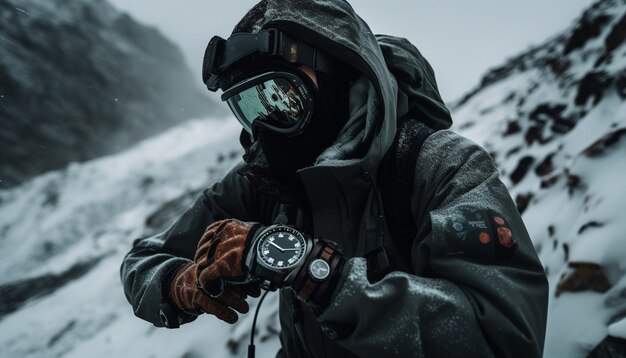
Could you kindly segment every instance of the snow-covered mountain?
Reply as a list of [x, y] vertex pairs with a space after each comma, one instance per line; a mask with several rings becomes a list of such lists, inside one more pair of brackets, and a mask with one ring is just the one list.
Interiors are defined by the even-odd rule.
[[62, 168], [72, 161], [82, 161], [123, 150], [139, 140], [151, 136], [188, 119], [209, 114], [214, 107], [207, 96], [199, 87], [200, 79], [194, 79], [179, 48], [154, 28], [143, 25], [116, 9], [105, 0], [44, 0], [0, 0], [0, 152], [0, 187], [14, 186], [36, 175], [50, 170]]
[[[56, 357], [187, 357], [245, 357], [253, 314], [243, 315], [237, 325], [231, 326], [207, 315], [177, 330], [157, 329], [150, 324], [134, 317], [131, 307], [125, 299], [119, 277], [119, 265], [134, 239], [164, 229], [175, 220], [203, 188], [222, 176], [242, 154], [238, 140], [240, 127], [235, 120], [219, 118], [190, 121], [163, 134], [143, 142], [119, 154], [79, 164], [73, 163], [66, 169], [41, 175], [14, 189], [0, 191], [0, 273], [0, 354], [1, 358]], [[268, 296], [261, 312], [257, 340], [259, 356], [270, 356], [278, 350], [277, 296]]]
[[457, 130], [485, 147], [494, 157], [523, 217], [549, 277], [550, 285], [549, 321], [545, 357], [626, 357], [626, 43], [626, 3], [622, 0], [600, 0], [588, 9], [571, 27], [544, 43], [514, 58], [489, 72], [478, 87], [459, 102], [453, 110]]

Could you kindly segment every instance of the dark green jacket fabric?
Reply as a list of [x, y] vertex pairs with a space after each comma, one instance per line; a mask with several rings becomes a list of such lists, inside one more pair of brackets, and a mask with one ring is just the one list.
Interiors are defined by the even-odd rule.
[[[280, 212], [289, 213], [291, 223], [319, 237], [336, 241], [349, 259], [328, 308], [317, 317], [299, 302], [289, 288], [280, 291], [281, 344], [286, 357], [541, 357], [543, 348], [547, 311], [547, 280], [520, 216], [490, 156], [479, 146], [447, 129], [451, 124], [450, 115], [439, 95], [432, 69], [414, 46], [404, 39], [388, 36], [375, 36], [345, 1], [324, 1], [272, 0], [261, 2], [242, 19], [234, 31], [254, 32], [267, 27], [281, 28], [346, 61], [362, 73], [351, 91], [351, 119], [335, 144], [321, 155], [316, 164], [298, 171], [304, 191], [294, 192], [271, 179], [257, 144], [251, 143], [242, 135], [246, 156], [222, 180], [207, 188], [192, 206], [164, 233], [137, 240], [122, 264], [121, 275], [127, 297], [137, 316], [161, 326], [159, 306], [169, 301], [162, 288], [163, 281], [175, 268], [193, 258], [198, 241], [207, 226], [218, 219], [233, 218], [270, 225]], [[411, 251], [398, 256], [410, 257], [410, 262], [375, 283], [367, 280], [367, 262], [363, 257], [379, 239], [381, 220], [384, 214], [376, 173], [381, 160], [396, 136], [397, 120], [402, 117], [417, 119], [438, 131], [427, 138], [419, 153], [405, 153], [418, 156], [410, 202], [418, 234], [413, 238], [401, 238], [412, 242]], [[383, 238], [388, 247], [394, 248], [394, 240], [383, 220]]]

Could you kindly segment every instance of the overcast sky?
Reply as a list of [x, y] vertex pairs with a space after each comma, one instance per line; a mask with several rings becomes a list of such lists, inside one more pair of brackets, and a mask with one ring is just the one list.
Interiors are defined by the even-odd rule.
[[[367, 21], [374, 32], [406, 37], [418, 47], [434, 68], [443, 98], [448, 102], [457, 99], [476, 84], [487, 69], [498, 64], [532, 45], [537, 44], [569, 26], [582, 11], [594, 1], [590, 0], [430, 0], [351, 0], [350, 2], [359, 15]], [[200, 85], [202, 57], [208, 41], [213, 35], [219, 35], [226, 38], [243, 14], [257, 2], [249, 0], [187, 0], [183, 2], [144, 0], [110, 0], [119, 8], [128, 12], [142, 22], [156, 26], [181, 47]]]

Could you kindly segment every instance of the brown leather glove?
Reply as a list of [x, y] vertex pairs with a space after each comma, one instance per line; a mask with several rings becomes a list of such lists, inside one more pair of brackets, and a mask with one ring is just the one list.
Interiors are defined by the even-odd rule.
[[244, 262], [250, 243], [250, 239], [261, 226], [260, 224], [244, 222], [234, 219], [228, 219], [215, 222], [208, 227], [200, 241], [195, 256], [195, 260], [198, 265], [198, 284], [206, 291], [210, 293], [219, 293], [219, 288], [223, 286], [223, 282], [234, 283], [244, 283], [251, 280]]
[[[229, 323], [237, 322], [238, 317], [235, 310], [241, 313], [248, 313], [249, 307], [245, 299], [249, 296], [260, 297], [260, 288], [256, 282], [247, 282], [248, 275], [243, 262], [246, 245], [246, 240], [251, 229], [258, 226], [254, 224], [233, 219], [215, 222], [207, 228], [198, 245], [193, 263], [186, 264], [175, 273], [170, 285], [170, 296], [174, 304], [180, 309], [188, 313], [197, 314], [204, 312], [212, 314]], [[228, 283], [242, 283], [225, 285], [224, 280]]]

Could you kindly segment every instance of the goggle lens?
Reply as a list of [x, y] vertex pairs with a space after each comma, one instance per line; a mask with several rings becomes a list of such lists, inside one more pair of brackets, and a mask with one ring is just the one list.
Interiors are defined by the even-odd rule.
[[265, 81], [242, 91], [234, 95], [227, 100], [228, 104], [240, 120], [246, 129], [250, 131], [253, 122], [258, 119], [269, 121], [275, 126], [285, 128], [290, 128], [296, 124], [302, 119], [304, 112], [304, 106], [301, 98], [295, 86], [289, 80], [282, 78], [273, 78]]

